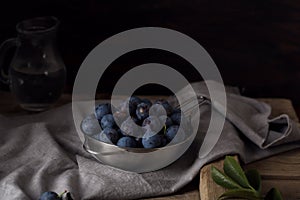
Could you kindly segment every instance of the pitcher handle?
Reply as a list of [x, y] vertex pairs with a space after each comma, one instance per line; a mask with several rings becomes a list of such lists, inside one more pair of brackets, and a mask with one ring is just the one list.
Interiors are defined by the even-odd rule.
[[0, 81], [4, 83], [5, 84], [9, 84], [9, 78], [8, 74], [4, 72], [4, 60], [6, 56], [8, 50], [9, 50], [14, 47], [16, 47], [17, 43], [17, 39], [16, 38], [12, 38], [4, 41], [0, 46]]

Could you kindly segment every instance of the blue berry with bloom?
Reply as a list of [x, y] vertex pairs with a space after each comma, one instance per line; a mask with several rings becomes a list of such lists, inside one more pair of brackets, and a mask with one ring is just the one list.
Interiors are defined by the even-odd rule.
[[108, 128], [103, 129], [100, 133], [95, 136], [95, 140], [96, 139], [103, 142], [110, 144], [116, 144], [120, 137], [119, 133], [114, 129], [112, 128], [106, 127]]
[[39, 200], [61, 200], [61, 196], [60, 198], [59, 195], [57, 193], [50, 191], [46, 191], [48, 192], [44, 192], [40, 197]]
[[96, 106], [95, 111], [95, 115], [96, 117], [99, 121], [100, 122], [103, 116], [107, 114], [111, 114], [112, 113], [111, 108], [111, 104], [109, 103], [103, 103], [105, 104], [100, 104]]
[[104, 115], [101, 120], [101, 125], [102, 129], [104, 129], [108, 127], [111, 128], [115, 127], [116, 124], [114, 118], [112, 114], [106, 114], [108, 115]]
[[94, 115], [93, 116], [92, 114], [88, 116], [82, 121], [81, 126], [82, 131], [87, 135], [91, 136], [100, 132], [101, 130], [100, 126], [97, 119], [96, 119]]
[[138, 104], [140, 104], [142, 102], [141, 99], [135, 96], [131, 96], [133, 97], [130, 97], [129, 102], [129, 108], [130, 114], [131, 116], [135, 116], [135, 112]]
[[163, 136], [155, 133], [156, 132], [147, 131], [142, 140], [143, 147], [148, 149], [151, 148], [157, 148], [162, 146], [163, 142]]
[[127, 136], [120, 138], [117, 143], [117, 146], [121, 147], [125, 147], [136, 148], [138, 145], [138, 143], [134, 138]]
[[169, 117], [173, 112], [173, 108], [172, 107], [168, 102], [168, 101], [160, 99], [160, 100], [155, 101], [154, 105], [157, 104], [162, 105], [162, 106], [166, 112], [166, 113]]
[[148, 129], [149, 129], [155, 132], [159, 132], [163, 127], [163, 124], [162, 124], [160, 119], [158, 117], [154, 116], [150, 116], [146, 118], [143, 122], [142, 127], [147, 130]]
[[138, 104], [136, 111], [136, 115], [138, 119], [142, 121], [148, 117], [149, 115], [149, 110], [151, 105], [150, 105], [146, 103], [142, 102], [143, 103]]
[[[172, 125], [174, 126], [170, 126], [167, 130], [165, 136], [167, 140], [167, 142], [171, 142], [171, 141], [174, 143], [178, 143], [184, 141], [185, 139], [185, 133], [181, 128], [180, 130], [178, 125]], [[175, 140], [173, 141], [171, 140]]]

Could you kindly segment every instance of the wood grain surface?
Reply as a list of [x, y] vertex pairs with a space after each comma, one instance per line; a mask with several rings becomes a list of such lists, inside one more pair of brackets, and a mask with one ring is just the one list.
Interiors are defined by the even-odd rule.
[[[262, 191], [264, 194], [273, 187], [276, 187], [282, 192], [284, 199], [291, 200], [300, 199], [300, 193], [298, 188], [300, 187], [300, 149], [298, 149], [277, 155], [258, 161], [254, 162], [250, 164], [244, 165], [244, 169], [257, 169], [261, 173], [262, 177]], [[201, 192], [200, 191], [201, 200], [214, 200], [224, 192], [224, 190], [214, 183], [210, 176], [210, 169], [212, 165], [221, 168], [223, 164], [223, 160], [220, 160], [207, 165], [202, 168], [200, 172], [200, 183], [199, 187]], [[290, 100], [286, 99], [258, 99], [261, 101], [268, 103], [272, 108], [271, 117], [277, 116], [277, 115], [285, 113], [289, 115], [292, 120], [298, 121], [298, 118]]]
[[191, 191], [181, 194], [169, 196], [161, 197], [151, 198], [141, 199], [144, 200], [200, 200], [199, 191], [198, 189]]
[[[261, 173], [262, 177], [262, 191], [264, 194], [273, 187], [277, 187], [281, 192], [285, 200], [295, 200], [300, 199], [300, 149], [296, 149], [288, 152], [273, 156], [269, 158], [265, 159], [242, 166], [246, 169], [257, 169]], [[210, 175], [210, 170], [212, 165], [218, 168], [222, 168], [224, 160], [222, 159], [206, 165], [201, 169], [200, 174], [200, 178], [199, 191], [195, 191], [185, 194], [185, 196], [179, 195], [156, 198], [150, 198], [150, 200], [161, 200], [182, 199], [198, 200], [200, 198], [195, 196], [196, 193], [198, 193], [201, 200], [216, 200], [225, 190], [221, 187], [214, 183]], [[271, 117], [281, 114], [285, 113], [289, 115], [293, 120], [298, 121], [298, 118], [290, 100], [286, 99], [258, 99], [261, 101], [268, 103], [272, 108]]]
[[[258, 169], [262, 176], [263, 193], [264, 193], [273, 187], [279, 188], [286, 200], [293, 200], [300, 199], [300, 149], [297, 149], [258, 161], [242, 166], [246, 169]], [[222, 159], [206, 165], [200, 170], [199, 174], [192, 183], [185, 187], [181, 190], [172, 195], [162, 197], [148, 198], [146, 200], [177, 200], [181, 199], [186, 200], [214, 200], [225, 191], [224, 189], [214, 183], [210, 176], [210, 172], [211, 164], [221, 169], [223, 165], [223, 161]], [[290, 100], [284, 99], [258, 99], [269, 104], [272, 108], [271, 116], [275, 116], [279, 114], [286, 113], [297, 122], [299, 120]], [[3, 92], [0, 91], [0, 114], [8, 116], [27, 114], [33, 114], [28, 112], [21, 110], [9, 93]], [[54, 107], [55, 107], [71, 102], [71, 95], [64, 95]], [[98, 98], [106, 98], [108, 97], [99, 95]], [[200, 182], [196, 180], [200, 178]]]

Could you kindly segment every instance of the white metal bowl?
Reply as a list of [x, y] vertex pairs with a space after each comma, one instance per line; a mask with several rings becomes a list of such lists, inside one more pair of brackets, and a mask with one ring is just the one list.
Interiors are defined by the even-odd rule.
[[179, 143], [175, 144], [170, 144], [164, 147], [158, 148], [147, 149], [141, 148], [122, 148], [115, 145], [102, 142], [95, 139], [88, 135], [84, 134], [85, 141], [83, 146], [85, 150], [95, 157], [100, 162], [117, 168], [129, 171], [140, 173], [154, 171], [165, 167], [169, 165], [175, 161], [184, 154], [184, 153], [189, 147], [193, 141], [195, 135], [190, 134], [185, 140]]

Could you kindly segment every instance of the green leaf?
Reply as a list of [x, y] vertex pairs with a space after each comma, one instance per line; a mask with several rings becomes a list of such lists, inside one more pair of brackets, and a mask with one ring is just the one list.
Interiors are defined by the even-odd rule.
[[218, 198], [219, 200], [234, 199], [239, 199], [256, 200], [263, 200], [263, 198], [256, 192], [252, 190], [248, 189], [231, 189], [233, 190], [229, 190], [224, 193]]
[[283, 200], [283, 198], [279, 190], [275, 188], [272, 188], [267, 194], [265, 198], [265, 200]]
[[230, 178], [236, 182], [241, 186], [245, 188], [249, 188], [252, 189], [248, 181], [244, 172], [241, 167], [235, 159], [231, 156], [226, 156], [224, 163], [223, 169], [224, 169], [225, 174], [229, 176]]
[[229, 177], [223, 173], [213, 166], [212, 165], [211, 172], [211, 176], [214, 181], [219, 185], [220, 185], [225, 188], [230, 189], [236, 189], [241, 188], [238, 184]]
[[250, 169], [252, 170], [247, 170], [245, 173], [246, 176], [250, 185], [258, 192], [260, 193], [261, 191], [261, 177], [258, 171], [254, 169]]

